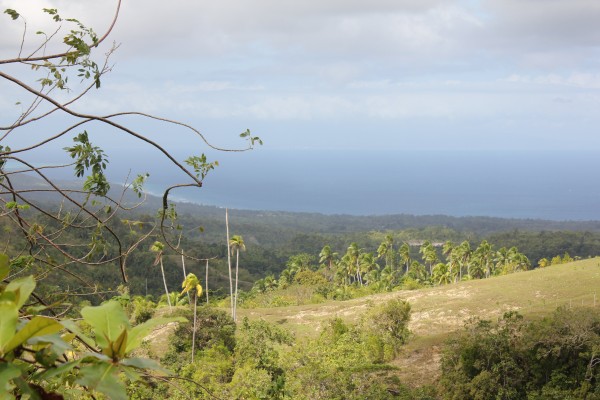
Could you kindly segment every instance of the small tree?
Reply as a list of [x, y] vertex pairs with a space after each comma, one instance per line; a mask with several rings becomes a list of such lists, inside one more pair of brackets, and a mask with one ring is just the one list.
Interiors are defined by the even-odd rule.
[[198, 298], [202, 293], [202, 287], [199, 282], [198, 278], [193, 273], [189, 273], [185, 279], [182, 284], [182, 295], [186, 293], [191, 292], [193, 296], [194, 314], [193, 320], [192, 343], [192, 349], [191, 362], [194, 363], [195, 343], [196, 330], [197, 322], [197, 302]]

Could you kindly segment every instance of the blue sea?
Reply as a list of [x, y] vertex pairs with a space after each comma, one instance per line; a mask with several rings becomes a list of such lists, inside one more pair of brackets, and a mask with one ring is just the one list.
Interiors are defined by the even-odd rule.
[[[220, 162], [219, 166], [206, 177], [203, 189], [173, 191], [173, 197], [178, 200], [230, 208], [361, 215], [406, 214], [424, 215], [441, 214], [453, 216], [484, 216], [562, 220], [600, 220], [600, 154], [595, 152], [455, 151], [414, 151], [270, 150], [260, 148], [248, 153], [210, 153], [209, 158]], [[134, 159], [130, 158], [136, 172], [149, 171], [151, 176], [146, 188], [156, 194], [161, 193], [167, 183], [187, 182], [185, 177], [166, 165], [160, 158], [138, 154]]]

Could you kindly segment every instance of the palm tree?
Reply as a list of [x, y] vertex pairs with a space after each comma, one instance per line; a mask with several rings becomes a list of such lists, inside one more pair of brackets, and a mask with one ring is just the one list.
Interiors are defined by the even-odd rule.
[[451, 240], [450, 242], [449, 240], [445, 242], [442, 248], [442, 253], [447, 259], [447, 261], [451, 261], [448, 258], [451, 256], [454, 245]]
[[492, 245], [484, 239], [477, 248], [473, 254], [473, 259], [475, 264], [478, 268], [478, 272], [484, 271], [486, 278], [489, 278], [491, 274], [491, 266], [493, 259], [493, 254]]
[[418, 281], [419, 282], [423, 282], [425, 281], [427, 277], [427, 273], [426, 269], [424, 265], [415, 260], [411, 264], [408, 275], [411, 278]]
[[361, 273], [360, 274], [359, 256], [361, 252], [359, 248], [358, 247], [357, 243], [354, 242], [348, 247], [346, 255], [348, 255], [350, 262], [350, 264], [356, 268], [356, 278], [362, 287], [362, 285], [363, 285]]
[[453, 249], [452, 253], [452, 257], [456, 257], [459, 263], [459, 280], [462, 280], [462, 273], [466, 265], [467, 275], [470, 275], [470, 263], [472, 252], [469, 241], [463, 241], [459, 246]]
[[337, 258], [338, 254], [337, 252], [333, 252], [330, 246], [329, 245], [325, 245], [319, 254], [319, 263], [327, 263], [328, 268], [331, 272], [335, 259]]
[[381, 271], [379, 275], [379, 288], [387, 291], [391, 291], [392, 290], [394, 285], [395, 275], [394, 271], [392, 271], [390, 267], [386, 267], [381, 270]]
[[438, 260], [437, 253], [435, 248], [429, 241], [425, 241], [422, 245], [419, 251], [422, 255], [423, 261], [429, 265], [429, 274], [432, 275], [433, 271], [433, 266]]
[[379, 266], [376, 261], [373, 253], [361, 253], [359, 257], [359, 268], [362, 275], [367, 277], [367, 284], [374, 282], [372, 278], [378, 277], [378, 274], [370, 274], [370, 272], [375, 271], [379, 271]]
[[433, 269], [432, 280], [439, 285], [447, 284], [452, 282], [452, 276], [451, 271], [447, 264], [442, 263], [438, 263]]
[[199, 282], [198, 278], [192, 273], [189, 273], [186, 277], [182, 284], [182, 290], [181, 294], [188, 293], [193, 293], [194, 305], [193, 330], [192, 333], [192, 349], [191, 362], [194, 363], [195, 344], [195, 340], [197, 320], [197, 301], [198, 297], [202, 294], [202, 287]]
[[164, 245], [159, 241], [155, 241], [151, 247], [150, 246], [150, 251], [156, 253], [155, 260], [153, 266], [160, 265], [161, 272], [167, 299], [170, 310], [172, 309], [172, 305], [170, 299], [165, 276], [164, 272], [163, 261], [163, 257]]
[[378, 258], [385, 258], [385, 267], [390, 266], [393, 271], [394, 265], [394, 251], [393, 246], [394, 240], [392, 235], [387, 235], [385, 239], [379, 246], [377, 250]]
[[239, 261], [239, 254], [240, 250], [244, 252], [246, 248], [242, 236], [238, 235], [235, 235], [230, 238], [229, 244], [231, 251], [231, 253], [236, 252], [236, 258], [235, 281], [235, 288], [234, 299], [233, 318], [236, 322], [237, 301], [238, 293], [238, 283]]
[[410, 247], [408, 243], [404, 242], [401, 246], [398, 252], [399, 255], [402, 262], [405, 266], [406, 269], [405, 274], [408, 274], [409, 270], [410, 260], [411, 262], [410, 251]]

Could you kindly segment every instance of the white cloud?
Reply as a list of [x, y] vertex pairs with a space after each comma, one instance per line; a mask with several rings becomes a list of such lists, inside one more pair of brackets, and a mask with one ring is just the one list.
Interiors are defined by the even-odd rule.
[[567, 76], [563, 76], [558, 74], [549, 74], [532, 76], [528, 75], [512, 74], [504, 80], [511, 83], [531, 84], [549, 86], [565, 86], [586, 89], [600, 89], [600, 74], [574, 72]]

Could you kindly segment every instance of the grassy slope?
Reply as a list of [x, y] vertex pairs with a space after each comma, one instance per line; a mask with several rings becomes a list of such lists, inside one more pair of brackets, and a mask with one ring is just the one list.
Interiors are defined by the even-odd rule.
[[351, 322], [356, 321], [371, 302], [375, 304], [397, 296], [411, 302], [413, 312], [410, 327], [414, 335], [402, 354], [392, 363], [397, 366], [402, 380], [409, 384], [420, 385], [432, 382], [436, 377], [440, 357], [438, 349], [448, 334], [461, 328], [466, 318], [475, 317], [495, 320], [506, 311], [517, 310], [526, 316], [537, 317], [548, 314], [559, 306], [600, 306], [600, 291], [596, 299], [596, 292], [600, 287], [600, 257], [556, 266], [483, 280], [476, 280], [438, 287], [411, 291], [401, 291], [376, 295], [342, 302], [331, 301], [321, 304], [279, 308], [239, 310], [239, 316], [254, 319], [261, 318], [287, 327], [299, 337], [318, 334], [322, 322], [336, 316]]

